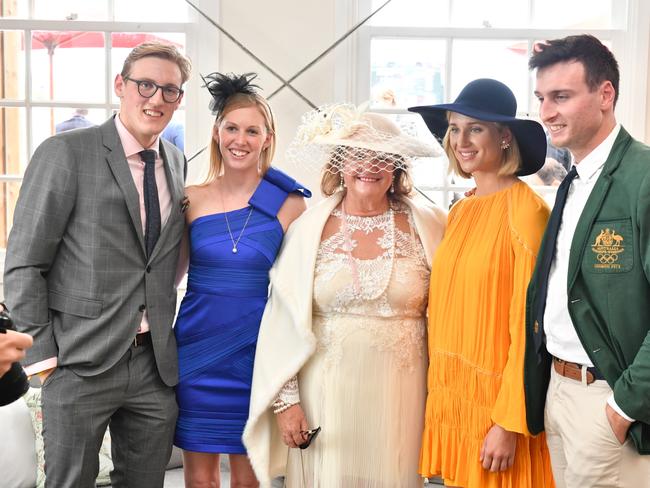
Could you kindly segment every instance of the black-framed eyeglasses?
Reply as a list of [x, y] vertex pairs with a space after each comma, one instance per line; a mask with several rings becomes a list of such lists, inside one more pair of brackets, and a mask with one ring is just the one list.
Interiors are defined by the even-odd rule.
[[156, 92], [160, 89], [162, 93], [163, 100], [167, 103], [173, 103], [177, 102], [184, 92], [183, 90], [172, 85], [168, 85], [162, 86], [148, 80], [139, 80], [124, 76], [125, 80], [134, 82], [137, 86], [138, 93], [145, 98], [150, 98], [154, 96]]

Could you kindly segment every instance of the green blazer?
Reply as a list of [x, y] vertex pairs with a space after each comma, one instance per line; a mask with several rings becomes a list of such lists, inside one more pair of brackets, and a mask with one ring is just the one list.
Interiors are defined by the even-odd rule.
[[[568, 278], [568, 310], [579, 338], [592, 362], [602, 373], [613, 391], [616, 402], [624, 412], [637, 420], [629, 432], [640, 454], [650, 454], [650, 147], [634, 140], [622, 127], [609, 156], [581, 215], [571, 245]], [[550, 376], [551, 358], [543, 345], [540, 352], [534, 350], [534, 335], [543, 333], [534, 318], [537, 297], [536, 278], [547, 237], [544, 235], [534, 274], [528, 289], [526, 308], [526, 348], [524, 374], [528, 429], [535, 435], [543, 430], [545, 398]]]

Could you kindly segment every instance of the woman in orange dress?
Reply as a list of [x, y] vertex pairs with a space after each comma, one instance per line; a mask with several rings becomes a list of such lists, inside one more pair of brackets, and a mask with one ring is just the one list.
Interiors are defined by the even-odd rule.
[[419, 472], [425, 477], [442, 476], [447, 486], [474, 488], [544, 488], [554, 486], [545, 436], [532, 437], [527, 431], [523, 380], [525, 296], [549, 212], [544, 200], [517, 177], [534, 173], [543, 166], [547, 141], [541, 125], [534, 121], [516, 119], [516, 99], [509, 88], [496, 80], [480, 79], [467, 84], [454, 103], [410, 108], [421, 114], [433, 134], [442, 139], [452, 169], [463, 178], [473, 177], [476, 188], [471, 195], [455, 204], [449, 213], [447, 232], [433, 259], [428, 310], [428, 344], [429, 350], [428, 391]]

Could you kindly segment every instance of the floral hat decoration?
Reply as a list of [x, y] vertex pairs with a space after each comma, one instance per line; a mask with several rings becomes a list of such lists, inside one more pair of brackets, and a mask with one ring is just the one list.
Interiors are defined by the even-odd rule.
[[359, 164], [363, 164], [364, 171], [375, 172], [386, 170], [408, 169], [414, 159], [440, 156], [441, 151], [438, 147], [405, 134], [400, 129], [392, 120], [381, 114], [366, 111], [367, 103], [357, 107], [351, 104], [340, 103], [322, 106], [305, 114], [294, 138], [287, 151], [287, 160], [297, 166], [334, 173], [356, 173]]
[[259, 86], [251, 82], [257, 77], [257, 73], [245, 73], [241, 75], [237, 75], [233, 73], [225, 73], [214, 72], [201, 77], [212, 98], [209, 105], [209, 108], [214, 116], [218, 116], [222, 112], [228, 101], [235, 94], [256, 95], [259, 93]]

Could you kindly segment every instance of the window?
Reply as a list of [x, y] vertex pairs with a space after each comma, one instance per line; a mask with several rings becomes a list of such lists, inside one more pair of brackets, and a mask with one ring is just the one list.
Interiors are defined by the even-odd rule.
[[[43, 140], [61, 130], [86, 124], [102, 124], [119, 106], [119, 100], [113, 95], [113, 79], [131, 48], [147, 40], [158, 40], [174, 44], [183, 51], [191, 31], [189, 8], [184, 0], [55, 0], [8, 0], [0, 3], [0, 224], [0, 249], [6, 247], [6, 240], [13, 217], [13, 211], [24, 172], [34, 150]], [[182, 106], [176, 113], [174, 121], [184, 123], [185, 111]]]
[[[537, 118], [537, 102], [533, 96], [534, 80], [526, 65], [533, 45], [537, 41], [588, 32], [596, 36], [611, 48], [619, 61], [627, 99], [646, 102], [647, 70], [641, 82], [636, 71], [638, 64], [630, 61], [629, 47], [638, 46], [635, 59], [648, 59], [647, 7], [642, 0], [439, 0], [393, 0], [370, 20], [361, 33], [358, 51], [360, 69], [358, 77], [356, 99], [370, 100], [372, 109], [389, 114], [403, 127], [423, 138], [433, 138], [419, 117], [406, 111], [409, 106], [441, 103], [453, 100], [467, 82], [480, 77], [492, 77], [504, 82], [513, 90], [517, 99], [519, 117]], [[446, 156], [414, 167], [415, 184], [445, 208], [465, 190], [472, 187], [472, 182], [448, 175]], [[634, 133], [645, 135], [645, 115], [639, 116], [632, 103], [618, 103], [617, 116]], [[531, 176], [529, 181], [542, 194], [553, 200], [555, 182], [552, 177], [545, 181]], [[382, 5], [385, 0], [361, 0], [359, 17], [365, 16]], [[550, 147], [548, 156], [567, 166], [567, 152]]]

